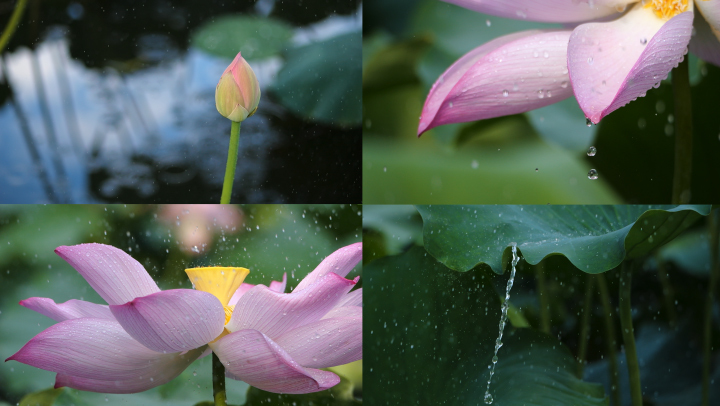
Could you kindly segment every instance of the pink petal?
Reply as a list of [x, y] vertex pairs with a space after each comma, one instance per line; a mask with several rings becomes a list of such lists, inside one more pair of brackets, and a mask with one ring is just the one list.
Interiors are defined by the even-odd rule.
[[243, 381], [262, 390], [278, 393], [288, 393], [295, 394], [315, 392], [327, 389], [339, 383], [339, 377], [333, 373], [315, 369], [304, 368], [294, 361], [291, 356], [276, 343], [267, 336], [256, 330], [241, 330], [230, 334], [211, 344], [213, 350], [224, 365], [229, 376]]
[[362, 258], [362, 243], [360, 242], [338, 249], [327, 257], [310, 273], [298, 284], [294, 291], [302, 290], [315, 283], [329, 273], [334, 273], [339, 276], [344, 277], [359, 263]]
[[287, 280], [287, 276], [284, 272], [282, 281], [278, 282], [279, 281], [271, 281], [270, 284], [269, 288], [274, 291], [280, 293], [284, 293], [286, 288]]
[[362, 306], [362, 288], [360, 288], [350, 292], [335, 306], [336, 308], [346, 306]]
[[714, 0], [707, 1], [705, 0], [699, 0], [694, 2], [695, 4], [702, 15], [711, 28], [711, 32], [713, 32], [717, 40], [720, 40], [720, 1]]
[[148, 274], [142, 265], [124, 251], [111, 246], [91, 243], [72, 246], [62, 246], [57, 248], [55, 252], [77, 270], [101, 297], [109, 304], [113, 305], [126, 303], [137, 297], [149, 295], [160, 291], [155, 282]]
[[418, 131], [418, 135], [439, 125], [479, 120], [524, 112], [558, 102], [572, 95], [567, 68], [567, 45], [571, 30], [542, 31], [532, 30], [507, 35], [489, 42], [471, 51], [448, 68], [433, 86], [423, 108]]
[[620, 1], [614, 0], [592, 0], [592, 7], [587, 1], [569, 0], [442, 0], [481, 13], [502, 17], [531, 21], [550, 22], [573, 22], [590, 20], [618, 13], [615, 4], [624, 4], [633, 0]]
[[205, 292], [187, 289], [168, 290], [137, 298], [123, 305], [111, 305], [110, 309], [117, 320], [132, 337], [150, 349], [160, 352], [174, 352], [185, 351], [199, 347], [215, 339], [224, 330], [225, 315], [223, 307], [219, 300], [212, 294]]
[[319, 321], [301, 326], [282, 335], [276, 341], [296, 362], [305, 367], [322, 368], [341, 365], [362, 359], [362, 308], [354, 307], [355, 311], [344, 310], [343, 312], [348, 314], [344, 317], [325, 318]]
[[323, 319], [336, 318], [355, 318], [362, 317], [362, 307], [358, 306], [348, 306], [338, 307], [336, 306], [323, 317]]
[[319, 320], [335, 306], [357, 282], [340, 277], [332, 272], [314, 284], [305, 289], [286, 294], [275, 292], [264, 286], [258, 285], [241, 297], [234, 310], [231, 318], [225, 327], [231, 332], [248, 329], [254, 329], [262, 332], [273, 339], [301, 325]]
[[622, 17], [612, 22], [582, 24], [573, 31], [568, 48], [568, 65], [574, 92], [580, 106], [592, 123], [597, 123], [608, 114], [639, 97], [643, 97], [648, 90], [659, 84], [682, 59], [691, 36], [693, 15], [690, 11], [679, 14], [666, 22], [656, 17], [652, 10], [639, 4], [635, 8]]
[[32, 297], [19, 302], [20, 305], [44, 315], [56, 321], [62, 321], [70, 319], [89, 317], [90, 318], [98, 318], [115, 320], [107, 305], [101, 305], [84, 301], [72, 299], [66, 302], [57, 305], [51, 298]]
[[[245, 283], [243, 283], [236, 291], [231, 298], [228, 305], [235, 305], [243, 294], [251, 289], [256, 285]], [[269, 288], [274, 291], [281, 293], [284, 293], [286, 286], [287, 276], [284, 272], [282, 282], [275, 281], [271, 281]]]
[[52, 326], [40, 333], [32, 339], [18, 352], [6, 360], [13, 360], [63, 375], [69, 375], [81, 378], [103, 381], [120, 381], [147, 380], [145, 389], [167, 382], [179, 374], [202, 353], [203, 348], [181, 355], [177, 353], [171, 354], [162, 354], [148, 349], [130, 337], [116, 321], [104, 319], [79, 318], [63, 321]]
[[691, 52], [700, 58], [715, 65], [720, 67], [720, 42], [712, 31], [712, 30], [708, 23], [699, 12], [695, 14], [694, 27], [697, 33], [690, 39], [689, 50]]

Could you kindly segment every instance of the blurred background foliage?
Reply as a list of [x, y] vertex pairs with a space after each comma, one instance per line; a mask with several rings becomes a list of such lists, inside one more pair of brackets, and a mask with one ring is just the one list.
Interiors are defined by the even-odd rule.
[[[559, 25], [510, 20], [481, 14], [438, 0], [392, 0], [368, 2], [364, 5], [363, 62], [363, 195], [364, 203], [460, 204], [464, 203], [531, 204], [670, 203], [674, 155], [673, 105], [670, 82], [666, 81], [657, 89], [651, 89], [647, 95], [609, 115], [598, 126], [587, 127], [584, 115], [573, 98], [528, 113], [475, 122], [440, 126], [417, 138], [418, 119], [430, 87], [449, 66], [467, 52], [497, 37], [522, 30], [555, 28]], [[708, 202], [720, 199], [720, 189], [708, 186], [720, 175], [720, 163], [715, 158], [720, 152], [720, 116], [712, 112], [720, 103], [720, 69], [689, 55], [693, 96], [694, 143], [692, 202]], [[590, 168], [599, 171], [598, 180], [587, 179]], [[591, 157], [586, 154], [590, 146], [596, 146], [597, 154]]]
[[[327, 256], [337, 249], [361, 240], [361, 207], [353, 205], [268, 205], [224, 206], [184, 205], [165, 206], [123, 205], [58, 205], [44, 206], [23, 205], [19, 206], [0, 206], [0, 354], [2, 360], [13, 354], [34, 336], [55, 322], [17, 304], [20, 300], [30, 297], [49, 297], [59, 303], [71, 299], [80, 299], [98, 303], [105, 303], [76, 271], [53, 252], [57, 246], [93, 242], [112, 245], [124, 250], [140, 262], [162, 289], [192, 288], [183, 270], [198, 266], [242, 266], [251, 270], [245, 282], [267, 284], [288, 274], [288, 292]], [[108, 395], [66, 389], [42, 395], [53, 396], [56, 405], [137, 404], [190, 405], [212, 399], [210, 357], [205, 357], [192, 364], [177, 378], [167, 384], [142, 393], [129, 395]], [[311, 396], [281, 396], [257, 390], [240, 381], [227, 379], [228, 400], [231, 404], [248, 406], [262, 403], [266, 405], [305, 404], [355, 404], [362, 395], [362, 366], [359, 362], [336, 368], [347, 379], [337, 387]], [[56, 374], [15, 362], [0, 363], [0, 404], [16, 404], [24, 395], [52, 387]], [[361, 275], [359, 265], [348, 277]]]
[[[365, 311], [379, 316], [366, 319], [366, 400], [373, 401], [425, 395], [406, 382], [421, 381], [423, 388], [435, 388], [444, 402], [461, 401], [473, 393], [476, 401], [484, 393], [493, 341], [497, 335], [500, 305], [508, 278], [508, 241], [532, 245], [573, 238], [554, 234], [551, 224], [565, 224], [582, 221], [572, 211], [586, 208], [569, 206], [568, 217], [548, 223], [546, 241], [541, 227], [535, 227], [533, 239], [511, 234], [501, 223], [520, 224], [504, 206], [466, 206], [466, 220], [448, 218], [442, 212], [447, 206], [422, 208], [434, 216], [428, 223], [414, 206], [363, 206]], [[605, 278], [614, 333], [612, 346], [618, 366], [620, 405], [630, 405], [627, 369], [618, 313], [619, 268], [590, 276], [571, 263], [565, 255], [550, 255], [534, 266], [521, 258], [511, 292], [509, 316], [503, 347], [499, 350], [498, 373], [493, 379], [491, 392], [496, 399], [511, 399], [514, 393], [544, 393], [533, 405], [580, 404], [569, 397], [582, 385], [554, 372], [578, 368], [565, 358], [578, 356], [585, 300], [590, 299], [586, 356], [580, 376], [588, 384], [601, 383], [611, 405], [617, 405], [612, 398], [607, 331], [598, 278]], [[704, 207], [699, 216], [684, 208], [695, 220], [675, 229], [683, 231], [664, 244], [655, 244], [654, 249], [634, 262], [637, 266], [632, 279], [632, 314], [645, 405], [666, 406], [701, 403], [705, 306], [711, 271], [710, 217]], [[720, 305], [716, 295], [711, 309], [710, 404], [716, 404], [720, 398]], [[463, 249], [440, 258], [427, 247], [439, 239], [464, 238], [480, 246], [470, 255]], [[499, 275], [483, 262], [469, 269], [447, 268], [467, 257], [473, 264], [490, 255], [497, 264], [502, 260], [504, 273]], [[635, 210], [638, 228], [652, 227], [652, 220], [637, 207], [620, 207], [629, 212]], [[541, 345], [553, 343], [542, 358], [527, 353], [527, 344]], [[441, 373], [440, 359], [454, 366], [453, 372]], [[539, 216], [546, 206], [522, 206]], [[389, 366], [406, 366], [389, 374], [385, 372]], [[539, 379], [547, 383], [542, 387], [528, 388]], [[516, 375], [527, 371], [535, 364], [535, 375]], [[555, 358], [553, 367], [548, 369], [549, 358]], [[564, 390], [547, 392], [548, 386]], [[448, 374], [453, 377], [451, 385], [444, 377]], [[475, 219], [473, 211], [484, 214]], [[432, 361], [434, 368], [422, 367]], [[590, 395], [584, 401], [593, 404]], [[554, 382], [545, 381], [551, 375]], [[481, 294], [489, 287], [489, 294]]]
[[[361, 151], [361, 1], [329, 0], [243, 0], [117, 1], [63, 0], [48, 2], [31, 0], [12, 39], [0, 58], [0, 123], [4, 148], [0, 151], [0, 203], [82, 203], [105, 202], [134, 203], [206, 203], [219, 201], [226, 159], [230, 122], [216, 112], [214, 101], [215, 87], [224, 69], [240, 51], [258, 76], [263, 95], [256, 115], [243, 123], [234, 199], [248, 203], [315, 203], [360, 201]], [[4, 28], [16, 1], [0, 1], [0, 27]]]

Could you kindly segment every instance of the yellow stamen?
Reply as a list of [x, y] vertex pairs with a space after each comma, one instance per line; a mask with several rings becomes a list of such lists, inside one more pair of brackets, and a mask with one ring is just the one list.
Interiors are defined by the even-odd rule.
[[647, 8], [652, 8], [657, 17], [667, 20], [675, 16], [688, 10], [688, 0], [642, 0], [642, 4]]
[[225, 326], [229, 322], [235, 307], [234, 305], [226, 305], [222, 307], [224, 307], [225, 315]]
[[[186, 273], [196, 290], [204, 291], [212, 294], [218, 298], [223, 306], [228, 306], [229, 301], [234, 293], [238, 289], [249, 272], [247, 268], [231, 267], [205, 267], [201, 268], [196, 268], [186, 269]], [[226, 307], [226, 319], [229, 320], [228, 312], [228, 308]], [[229, 310], [231, 315], [232, 309]]]

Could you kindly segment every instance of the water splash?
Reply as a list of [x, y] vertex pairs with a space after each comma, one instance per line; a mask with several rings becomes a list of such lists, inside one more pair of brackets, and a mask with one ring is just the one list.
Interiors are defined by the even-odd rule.
[[517, 245], [513, 241], [512, 246], [512, 254], [513, 256], [511, 268], [511, 273], [507, 283], [505, 299], [501, 305], [502, 312], [499, 324], [499, 333], [495, 344], [494, 355], [492, 359], [492, 364], [487, 367], [490, 371], [486, 391], [484, 397], [485, 404], [493, 404], [493, 399], [489, 391], [492, 378], [495, 372], [495, 368], [498, 361], [498, 351], [503, 344], [502, 340], [505, 324], [506, 326], [509, 304], [510, 292], [513, 285], [516, 271], [516, 266], [519, 261], [519, 257], [517, 254]]

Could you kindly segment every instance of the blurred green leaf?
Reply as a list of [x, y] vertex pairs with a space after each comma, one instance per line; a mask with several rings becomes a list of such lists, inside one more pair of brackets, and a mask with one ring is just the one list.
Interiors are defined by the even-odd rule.
[[362, 405], [362, 401], [354, 399], [353, 394], [353, 385], [348, 380], [341, 376], [341, 382], [335, 386], [327, 390], [313, 393], [294, 395], [288, 394], [280, 394], [264, 391], [254, 387], [250, 387], [247, 394], [247, 400], [244, 406], [255, 406], [259, 405], [276, 406], [345, 406]]
[[[422, 222], [417, 211], [414, 206], [392, 205], [367, 205], [364, 207], [363, 224], [363, 229], [370, 230], [374, 230], [383, 236], [383, 244], [384, 255], [379, 255], [381, 256], [398, 254], [406, 247], [411, 244], [421, 244], [422, 226]], [[364, 245], [364, 252], [368, 251], [371, 247]], [[370, 256], [379, 256], [370, 254]]]
[[20, 402], [19, 406], [52, 406], [59, 395], [63, 392], [63, 388], [52, 388], [33, 393], [24, 396]]
[[363, 69], [363, 91], [375, 89], [384, 89], [395, 86], [417, 83], [418, 79], [415, 73], [415, 65], [431, 43], [427, 38], [419, 37], [392, 44], [374, 53]]
[[707, 228], [697, 228], [685, 233], [663, 247], [659, 252], [659, 256], [662, 260], [675, 263], [680, 269], [699, 277], [707, 278], [710, 273], [711, 261], [709, 235]]
[[[500, 318], [500, 301], [492, 286], [492, 274], [479, 270], [463, 273], [454, 272], [435, 260], [421, 247], [413, 247], [407, 253], [377, 260], [366, 266], [366, 288], [365, 311], [376, 316], [365, 319], [366, 352], [365, 400], [372, 404], [478, 404], [483, 399]], [[527, 329], [512, 330], [508, 325], [490, 391], [497, 405], [606, 405], [602, 387], [581, 381], [574, 376], [576, 362], [567, 349], [555, 338]]]
[[231, 15], [218, 18], [197, 28], [191, 38], [191, 43], [196, 47], [209, 53], [227, 58], [234, 59], [239, 51], [246, 60], [266, 58], [280, 53], [293, 35], [292, 27], [282, 21], [268, 17], [260, 17], [241, 15]]
[[344, 127], [356, 125], [361, 122], [362, 108], [362, 91], [361, 87], [362, 73], [361, 63], [362, 53], [361, 32], [351, 32], [323, 41], [292, 49], [285, 54], [286, 62], [278, 74], [271, 90], [278, 96], [280, 103], [296, 114], [318, 122]]
[[424, 224], [423, 233], [425, 246], [429, 253], [452, 269], [463, 272], [471, 269], [480, 264], [501, 275], [511, 257], [511, 244], [515, 243], [526, 262], [535, 265], [549, 255], [563, 255], [578, 269], [591, 274], [604, 272], [616, 267], [625, 259], [640, 257], [670, 241], [702, 217], [709, 214], [711, 206], [587, 206], [419, 206], [418, 210], [423, 218]]
[[494, 204], [505, 204], [510, 201], [525, 204], [556, 204], [561, 203], [586, 204], [617, 203], [618, 199], [602, 180], [587, 180], [588, 166], [567, 151], [551, 146], [534, 136], [505, 143], [452, 151], [441, 150], [430, 140], [392, 141], [366, 137], [363, 144], [363, 201], [367, 204], [464, 204], [471, 203]]

